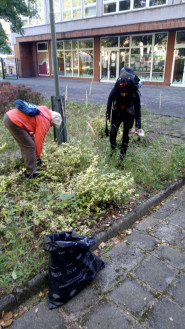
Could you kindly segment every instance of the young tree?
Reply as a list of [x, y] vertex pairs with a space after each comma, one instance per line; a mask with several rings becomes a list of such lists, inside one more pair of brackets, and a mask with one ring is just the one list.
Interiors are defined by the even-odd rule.
[[[27, 17], [32, 17], [37, 14], [36, 13], [36, 9], [35, 11], [33, 4], [37, 1], [35, 0], [0, 0], [0, 19], [3, 19], [11, 24], [11, 31], [16, 33], [23, 34], [24, 32], [22, 26], [22, 24], [21, 15]], [[11, 49], [7, 43], [7, 37], [4, 31], [1, 22], [0, 24], [0, 53], [7, 53], [5, 54], [11, 53]]]

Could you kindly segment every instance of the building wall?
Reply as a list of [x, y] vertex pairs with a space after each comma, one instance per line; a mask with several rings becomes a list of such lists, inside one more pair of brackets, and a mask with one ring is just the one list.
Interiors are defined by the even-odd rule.
[[[55, 23], [56, 33], [56, 39], [61, 40], [79, 38], [94, 38], [94, 81], [100, 81], [100, 37], [104, 36], [119, 35], [125, 34], [129, 35], [134, 34], [141, 34], [162, 31], [168, 32], [168, 43], [165, 70], [164, 81], [159, 84], [170, 85], [170, 81], [172, 69], [175, 38], [176, 30], [185, 29], [185, 2], [183, 3], [179, 0], [169, 0], [167, 5], [155, 7], [145, 8], [112, 14], [107, 15], [103, 15], [103, 1], [97, 0], [97, 16], [95, 17]], [[14, 41], [16, 44], [16, 56], [20, 58], [22, 71], [21, 73], [23, 77], [32, 76], [38, 76], [37, 58], [36, 51], [36, 42], [47, 41], [49, 46], [50, 75], [52, 75], [51, 44], [50, 45], [51, 37], [49, 19], [49, 2], [45, 0], [45, 4], [46, 24], [38, 26], [33, 26], [25, 29], [25, 34], [22, 36], [14, 35]], [[160, 82], [145, 82], [147, 83], [158, 84]], [[70, 77], [70, 79], [81, 79], [79, 78], [74, 78]]]
[[[185, 27], [185, 3], [179, 3], [176, 5], [167, 5], [160, 7], [156, 7], [136, 10], [119, 13], [108, 15], [101, 16], [102, 14], [95, 17], [70, 21], [60, 22], [56, 22], [55, 26], [56, 28], [56, 33], [61, 33], [62, 30], [62, 36], [69, 38], [76, 33], [77, 37], [86, 36], [93, 35], [100, 35], [102, 28], [106, 34], [107, 27], [110, 34], [112, 29], [117, 30], [117, 33], [124, 32], [130, 33], [131, 32], [152, 31], [154, 26], [156, 25], [156, 27], [162, 29], [166, 28], [166, 25], [170, 25], [170, 28]], [[30, 27], [25, 29], [25, 37], [43, 35], [50, 34], [50, 25], [48, 20], [45, 25], [35, 26]], [[171, 20], [171, 26], [169, 23]], [[14, 40], [15, 43], [15, 37]]]

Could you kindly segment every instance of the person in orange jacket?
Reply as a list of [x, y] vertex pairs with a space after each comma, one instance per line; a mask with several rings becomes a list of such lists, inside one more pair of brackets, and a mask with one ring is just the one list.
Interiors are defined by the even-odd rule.
[[50, 126], [60, 127], [62, 120], [61, 115], [57, 112], [49, 110], [46, 106], [38, 106], [40, 114], [34, 116], [30, 116], [22, 112], [16, 108], [11, 110], [5, 113], [4, 119], [4, 123], [6, 127], [17, 142], [20, 147], [22, 156], [26, 170], [25, 174], [27, 178], [34, 178], [38, 176], [37, 170], [37, 166], [42, 164], [41, 157], [45, 136], [49, 130]]

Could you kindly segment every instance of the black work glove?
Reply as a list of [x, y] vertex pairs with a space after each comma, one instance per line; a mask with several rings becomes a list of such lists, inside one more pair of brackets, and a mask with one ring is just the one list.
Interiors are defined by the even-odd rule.
[[37, 158], [36, 164], [38, 165], [36, 166], [41, 166], [42, 165], [42, 161], [41, 158]]

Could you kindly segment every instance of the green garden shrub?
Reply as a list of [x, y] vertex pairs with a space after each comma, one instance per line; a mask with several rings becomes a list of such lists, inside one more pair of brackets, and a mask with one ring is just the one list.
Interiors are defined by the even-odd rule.
[[33, 91], [32, 89], [21, 84], [16, 86], [11, 85], [11, 83], [7, 82], [1, 82], [0, 85], [0, 114], [4, 114], [7, 111], [12, 108], [14, 108], [14, 103], [15, 99], [21, 99], [35, 104], [38, 105], [42, 103], [42, 95], [38, 92]]

